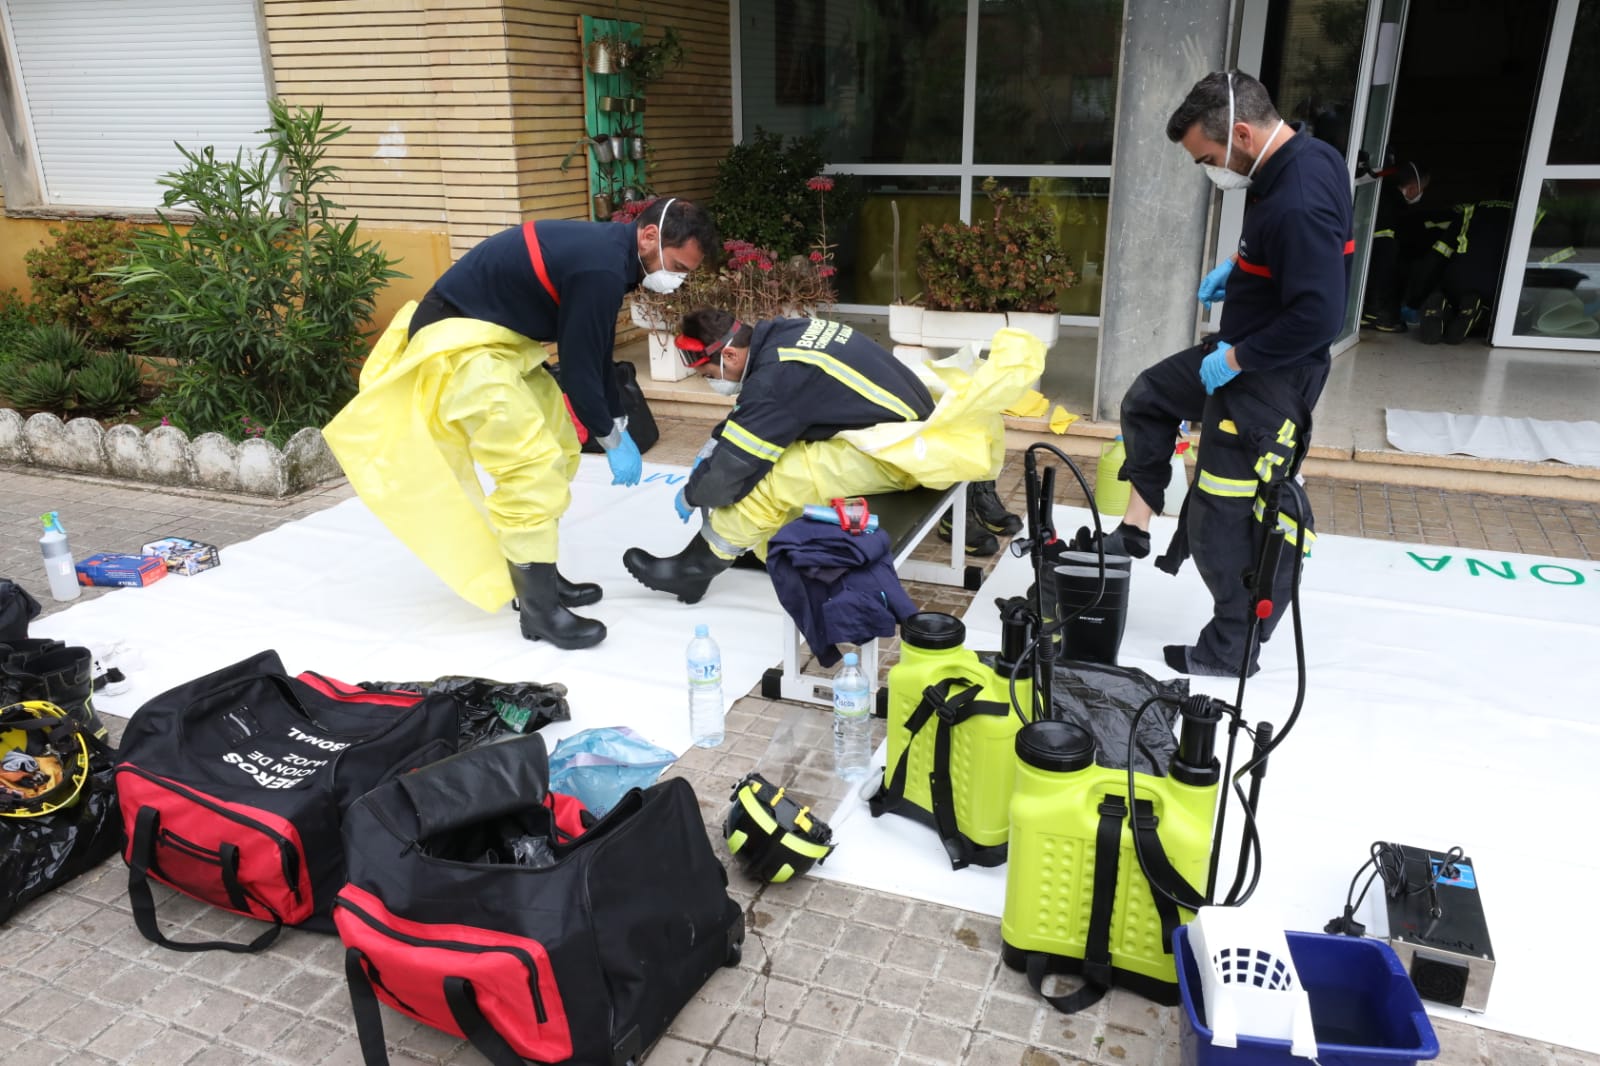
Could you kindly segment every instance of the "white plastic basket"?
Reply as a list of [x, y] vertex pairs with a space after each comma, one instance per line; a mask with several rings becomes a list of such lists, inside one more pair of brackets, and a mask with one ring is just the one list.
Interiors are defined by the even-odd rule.
[[1213, 1033], [1214, 1046], [1237, 1048], [1239, 1036], [1290, 1041], [1292, 1056], [1315, 1059], [1317, 1051], [1308, 995], [1301, 984], [1282, 929], [1236, 907], [1201, 907], [1189, 928], [1189, 939], [1199, 973], [1206, 1021]]

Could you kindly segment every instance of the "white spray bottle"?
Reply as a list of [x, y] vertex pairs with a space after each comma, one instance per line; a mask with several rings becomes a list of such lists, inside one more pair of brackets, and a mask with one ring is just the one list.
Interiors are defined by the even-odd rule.
[[39, 541], [44, 562], [51, 594], [58, 601], [69, 601], [78, 597], [81, 593], [69, 544], [57, 512], [51, 510], [40, 517], [45, 530]]

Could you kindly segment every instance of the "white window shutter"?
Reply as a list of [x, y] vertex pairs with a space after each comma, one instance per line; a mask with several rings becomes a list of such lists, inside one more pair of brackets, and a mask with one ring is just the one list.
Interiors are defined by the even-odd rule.
[[161, 205], [160, 176], [183, 166], [174, 141], [193, 151], [211, 144], [221, 158], [232, 159], [236, 149], [256, 147], [270, 119], [266, 73], [255, 0], [0, 0], [5, 6], [12, 45], [31, 122], [32, 141], [43, 179], [45, 206], [148, 211]]

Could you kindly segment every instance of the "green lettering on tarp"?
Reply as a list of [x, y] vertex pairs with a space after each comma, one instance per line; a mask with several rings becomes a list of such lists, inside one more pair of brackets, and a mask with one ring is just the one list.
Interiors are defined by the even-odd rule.
[[1419, 556], [1413, 552], [1406, 552], [1410, 557], [1420, 565], [1431, 572], [1438, 572], [1451, 561], [1452, 556], [1448, 555], [1433, 559]]
[[1516, 576], [1510, 561], [1503, 562], [1498, 569], [1493, 565], [1469, 557], [1466, 561], [1469, 575], [1476, 576], [1481, 572], [1485, 572], [1493, 574], [1504, 579], [1514, 580]]
[[[1542, 582], [1550, 584], [1572, 586], [1581, 585], [1586, 581], [1583, 574], [1569, 567], [1553, 564], [1537, 564], [1529, 568], [1531, 575]], [[1556, 571], [1572, 580], [1554, 580], [1545, 576], [1543, 571]]]

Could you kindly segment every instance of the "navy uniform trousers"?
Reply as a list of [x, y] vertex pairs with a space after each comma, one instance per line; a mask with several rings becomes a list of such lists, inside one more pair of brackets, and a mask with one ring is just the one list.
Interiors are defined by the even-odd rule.
[[[1309, 444], [1311, 413], [1328, 375], [1327, 362], [1281, 370], [1245, 371], [1208, 397], [1198, 374], [1211, 342], [1180, 351], [1141, 372], [1122, 401], [1121, 424], [1126, 455], [1121, 475], [1158, 514], [1163, 508], [1180, 421], [1203, 426], [1196, 473], [1184, 503], [1178, 535], [1158, 565], [1174, 574], [1191, 555], [1213, 599], [1213, 616], [1194, 645], [1200, 659], [1235, 672], [1243, 665], [1252, 606], [1247, 574], [1254, 569], [1265, 538], [1263, 493], [1295, 475]], [[1295, 567], [1293, 549], [1285, 548], [1274, 585], [1272, 614], [1260, 622], [1260, 641], [1268, 640], [1289, 602]], [[1315, 534], [1308, 503], [1300, 516], [1292, 493], [1281, 493], [1281, 524], [1289, 543], [1308, 553]]]

